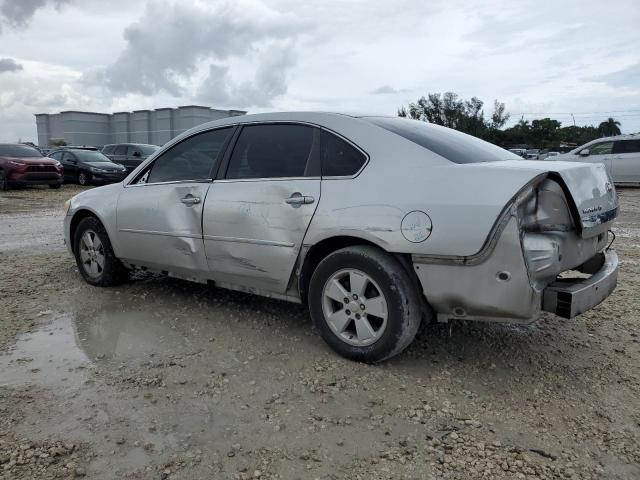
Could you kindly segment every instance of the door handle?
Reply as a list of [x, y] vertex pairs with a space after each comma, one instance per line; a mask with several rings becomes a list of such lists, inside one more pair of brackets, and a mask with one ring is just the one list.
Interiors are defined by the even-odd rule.
[[200, 203], [201, 200], [200, 197], [194, 197], [193, 195], [189, 194], [188, 194], [180, 200], [184, 205], [191, 206]]
[[315, 201], [314, 197], [310, 196], [304, 196], [299, 192], [294, 192], [290, 197], [285, 200], [285, 204], [286, 203], [295, 207], [305, 204], [311, 204]]

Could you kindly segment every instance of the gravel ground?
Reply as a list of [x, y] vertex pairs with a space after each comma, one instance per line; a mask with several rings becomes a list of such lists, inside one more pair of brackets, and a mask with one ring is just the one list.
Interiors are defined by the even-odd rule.
[[201, 478], [260, 479], [477, 479], [640, 479], [640, 279], [640, 190], [621, 189], [621, 209], [615, 245], [621, 260], [619, 286], [613, 295], [597, 308], [570, 322], [547, 315], [531, 326], [462, 323], [424, 326], [412, 346], [403, 354], [377, 367], [355, 363], [333, 355], [313, 329], [303, 307], [151, 275], [137, 277], [119, 288], [97, 289], [84, 283], [62, 243], [62, 203], [80, 188], [65, 186], [61, 190], [29, 189], [0, 193], [0, 479], [52, 478], [197, 479]]

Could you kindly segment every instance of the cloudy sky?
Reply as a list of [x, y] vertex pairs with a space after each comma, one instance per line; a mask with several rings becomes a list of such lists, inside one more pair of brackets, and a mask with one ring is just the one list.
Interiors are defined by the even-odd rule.
[[640, 6], [639, 0], [579, 1], [501, 0], [393, 0], [313, 1], [283, 0], [0, 0], [0, 141], [36, 140], [35, 113], [65, 110], [117, 111], [196, 104], [253, 111], [288, 110], [329, 110], [394, 114], [398, 107], [431, 92], [454, 91], [464, 97], [478, 96], [490, 106], [495, 98], [505, 103], [514, 120], [550, 116], [571, 125], [573, 112], [577, 124], [597, 124], [610, 115], [621, 121], [623, 133], [640, 131]]

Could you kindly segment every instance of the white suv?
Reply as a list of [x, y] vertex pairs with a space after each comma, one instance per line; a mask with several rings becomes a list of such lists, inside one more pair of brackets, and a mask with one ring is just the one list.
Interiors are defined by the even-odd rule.
[[610, 176], [616, 185], [640, 185], [640, 134], [628, 135], [601, 138], [590, 142], [562, 155], [554, 156], [552, 160], [565, 161], [574, 161], [604, 164]]

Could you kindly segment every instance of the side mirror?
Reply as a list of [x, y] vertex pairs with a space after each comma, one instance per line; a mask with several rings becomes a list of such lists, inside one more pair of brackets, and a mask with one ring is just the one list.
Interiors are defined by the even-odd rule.
[[590, 153], [589, 149], [582, 149], [584, 150], [580, 151], [580, 155], [585, 157], [590, 155]]

